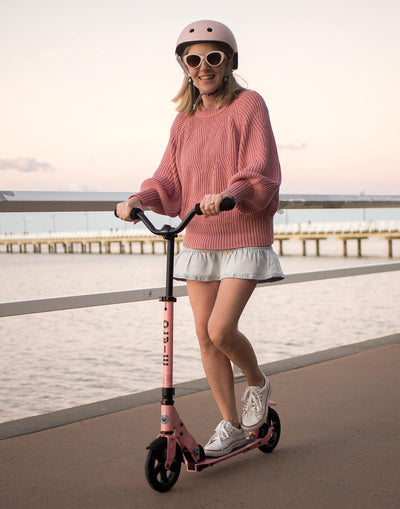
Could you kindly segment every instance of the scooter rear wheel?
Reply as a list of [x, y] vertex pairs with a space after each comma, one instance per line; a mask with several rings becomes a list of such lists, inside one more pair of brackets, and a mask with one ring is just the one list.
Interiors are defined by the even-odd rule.
[[147, 481], [153, 489], [159, 492], [165, 492], [170, 490], [174, 486], [178, 479], [180, 474], [182, 458], [182, 454], [179, 446], [176, 444], [176, 453], [169, 469], [165, 469], [165, 463], [167, 452], [167, 438], [161, 437], [153, 443], [148, 453], [145, 464], [145, 473]]
[[265, 437], [268, 432], [270, 427], [272, 426], [274, 430], [270, 439], [267, 443], [259, 447], [259, 451], [260, 450], [265, 453], [269, 453], [273, 451], [277, 445], [279, 441], [281, 432], [281, 426], [279, 416], [277, 412], [273, 408], [269, 407], [267, 418], [266, 422], [260, 427], [259, 432], [259, 437]]

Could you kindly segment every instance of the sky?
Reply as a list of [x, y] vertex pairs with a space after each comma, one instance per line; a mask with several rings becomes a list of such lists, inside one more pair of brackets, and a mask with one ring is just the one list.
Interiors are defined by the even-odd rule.
[[195, 4], [186, 1], [142, 2], [130, 0], [0, 0], [0, 190], [99, 191], [125, 191], [129, 194], [139, 189], [140, 183], [156, 170], [166, 146], [176, 106], [171, 100], [180, 88], [183, 74], [174, 57], [175, 44], [181, 30], [190, 22], [201, 19], [215, 19], [228, 25], [235, 34], [239, 52], [238, 80], [264, 97], [268, 107], [281, 161], [283, 176], [282, 193], [366, 194], [400, 194], [400, 147], [399, 138], [400, 100], [400, 2], [396, 0], [303, 0], [204, 1]]

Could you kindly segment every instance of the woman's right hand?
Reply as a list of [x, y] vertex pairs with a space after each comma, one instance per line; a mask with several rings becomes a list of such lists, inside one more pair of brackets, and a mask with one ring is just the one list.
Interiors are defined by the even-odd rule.
[[143, 210], [143, 204], [139, 197], [134, 195], [124, 202], [118, 203], [116, 207], [116, 211], [118, 218], [125, 221], [132, 222], [135, 224], [140, 220], [133, 220], [130, 215], [133, 208], [138, 208]]

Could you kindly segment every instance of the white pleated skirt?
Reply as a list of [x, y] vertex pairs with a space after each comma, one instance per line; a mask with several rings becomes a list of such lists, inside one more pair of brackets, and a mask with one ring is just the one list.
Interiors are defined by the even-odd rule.
[[185, 248], [178, 254], [175, 260], [174, 275], [174, 279], [179, 280], [215, 281], [219, 281], [225, 278], [233, 278], [255, 280], [259, 282], [270, 282], [284, 279], [284, 275], [281, 268], [279, 260], [271, 246], [267, 247], [248, 247], [225, 250], [201, 250]]

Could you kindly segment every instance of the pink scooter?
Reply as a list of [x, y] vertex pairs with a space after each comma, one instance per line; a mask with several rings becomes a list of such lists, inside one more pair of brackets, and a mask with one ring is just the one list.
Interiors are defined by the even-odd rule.
[[[152, 488], [160, 492], [168, 492], [178, 480], [183, 461], [188, 472], [196, 472], [239, 454], [257, 448], [266, 453], [272, 452], [277, 445], [280, 437], [280, 420], [277, 412], [272, 407], [277, 403], [270, 401], [266, 422], [257, 430], [251, 432], [247, 439], [247, 443], [231, 452], [220, 457], [206, 457], [202, 446], [198, 444], [185, 426], [174, 405], [173, 368], [173, 310], [176, 299], [173, 295], [173, 268], [175, 239], [184, 229], [194, 216], [202, 214], [198, 203], [187, 215], [176, 228], [165, 224], [161, 229], [157, 229], [141, 209], [133, 209], [131, 215], [132, 219], [140, 219], [152, 233], [163, 237], [167, 242], [166, 295], [160, 299], [164, 304], [163, 337], [163, 381], [161, 407], [161, 430], [157, 438], [147, 447], [149, 451], [146, 459], [145, 468], [146, 479]], [[235, 205], [234, 199], [226, 198], [221, 205], [221, 210], [231, 210]]]

